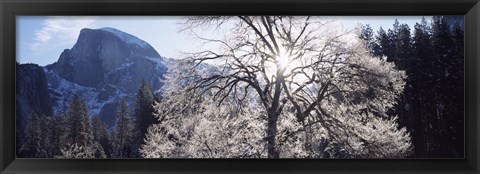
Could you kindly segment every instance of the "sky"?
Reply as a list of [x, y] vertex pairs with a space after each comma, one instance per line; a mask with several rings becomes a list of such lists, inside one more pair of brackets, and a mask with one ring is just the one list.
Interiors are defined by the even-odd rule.
[[[16, 25], [16, 60], [20, 63], [34, 63], [43, 66], [56, 62], [63, 50], [72, 48], [78, 37], [80, 30], [84, 28], [96, 29], [106, 27], [112, 27], [138, 37], [153, 46], [162, 57], [175, 58], [180, 58], [183, 56], [182, 51], [186, 52], [197, 49], [203, 45], [191, 35], [184, 32], [178, 32], [182, 27], [181, 23], [184, 21], [184, 17], [178, 16], [17, 16]], [[360, 24], [369, 24], [375, 32], [381, 27], [385, 29], [391, 28], [396, 18], [401, 23], [407, 24], [412, 29], [416, 22], [420, 22], [423, 16], [335, 16], [336, 21], [347, 30], [352, 29]], [[222, 31], [201, 30], [198, 35], [209, 38], [221, 35]], [[429, 21], [431, 16], [424, 16]]]

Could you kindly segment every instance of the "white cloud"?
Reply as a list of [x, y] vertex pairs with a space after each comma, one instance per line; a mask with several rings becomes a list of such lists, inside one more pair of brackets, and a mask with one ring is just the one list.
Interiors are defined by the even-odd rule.
[[67, 17], [63, 16], [61, 17], [49, 17], [44, 21], [41, 29], [35, 31], [34, 36], [34, 42], [29, 46], [33, 50], [39, 50], [44, 49], [50, 47], [62, 46], [66, 46], [75, 42], [78, 36], [80, 30], [83, 28], [91, 27], [95, 21], [96, 17], [70, 16]]

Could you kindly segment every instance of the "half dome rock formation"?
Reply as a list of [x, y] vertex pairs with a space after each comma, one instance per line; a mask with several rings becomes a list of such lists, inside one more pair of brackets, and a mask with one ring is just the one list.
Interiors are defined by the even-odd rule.
[[[160, 55], [156, 52], [154, 48], [144, 41], [134, 36], [112, 28], [103, 28], [99, 29], [82, 29], [75, 45], [70, 49], [64, 50], [57, 62], [48, 67], [65, 79], [83, 86], [92, 87], [100, 87], [106, 79], [112, 83], [112, 79], [118, 79], [118, 77], [109, 77], [104, 75], [111, 75], [112, 72], [120, 69], [127, 68], [134, 70], [137, 77], [146, 77], [154, 75], [158, 63], [163, 61]], [[164, 68], [164, 65], [160, 65], [160, 69]]]
[[128, 103], [132, 111], [135, 100], [135, 95], [140, 86], [142, 79], [145, 79], [153, 90], [157, 90], [161, 88], [163, 75], [167, 69], [164, 60], [156, 50], [148, 43], [132, 35], [113, 28], [89, 29], [86, 28], [81, 30], [76, 43], [71, 49], [65, 49], [61, 54], [57, 62], [50, 65], [46, 66], [45, 70], [48, 80], [54, 112], [59, 113], [65, 111], [71, 98], [74, 94], [78, 94], [87, 105], [90, 115], [100, 115], [103, 121], [109, 125], [113, 125], [118, 103], [123, 97]]

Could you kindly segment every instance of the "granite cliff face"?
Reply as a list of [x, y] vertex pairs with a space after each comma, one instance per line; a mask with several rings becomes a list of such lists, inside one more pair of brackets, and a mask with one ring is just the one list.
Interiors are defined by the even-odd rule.
[[[52, 106], [50, 101], [48, 85], [47, 78], [43, 70], [43, 68], [35, 64], [16, 64], [16, 122], [17, 130], [24, 130], [26, 122], [32, 113], [33, 112], [37, 113], [40, 116], [45, 115], [47, 116], [52, 115]], [[24, 131], [18, 131], [19, 137], [23, 137]], [[18, 140], [21, 142], [24, 140]]]
[[112, 28], [104, 28], [96, 30], [88, 29], [82, 29], [76, 43], [72, 49], [66, 49], [60, 56], [57, 62], [47, 67], [65, 79], [83, 86], [97, 88], [104, 84], [106, 79], [110, 82], [119, 82], [117, 77], [107, 77], [113, 75], [112, 72], [117, 71], [121, 68], [128, 68], [135, 71], [134, 76], [139, 77], [146, 77], [154, 75], [157, 61], [161, 62], [163, 60], [157, 52], [146, 42], [134, 36]]
[[65, 49], [60, 56], [57, 62], [45, 67], [45, 73], [48, 80], [48, 87], [50, 90], [51, 101], [54, 113], [60, 113], [65, 111], [71, 98], [75, 94], [79, 94], [89, 109], [89, 115], [99, 115], [104, 122], [111, 126], [114, 124], [118, 102], [123, 98], [128, 102], [130, 111], [132, 112], [136, 94], [142, 79], [147, 81], [153, 91], [160, 89], [162, 85], [163, 74], [167, 69], [162, 58], [151, 45], [136, 37], [113, 28], [103, 28], [99, 29], [82, 29], [75, 45], [70, 49]]

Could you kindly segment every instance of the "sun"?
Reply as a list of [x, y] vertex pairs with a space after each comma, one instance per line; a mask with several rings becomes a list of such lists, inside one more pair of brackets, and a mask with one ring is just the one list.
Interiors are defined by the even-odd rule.
[[287, 69], [288, 65], [289, 67], [290, 60], [290, 56], [288, 54], [284, 53], [281, 54], [276, 57], [276, 60], [277, 68], [283, 70]]
[[[278, 72], [281, 76], [290, 75], [291, 75], [294, 69], [303, 65], [301, 59], [295, 58], [298, 55], [292, 55], [290, 50], [289, 52], [286, 48], [280, 48], [280, 51], [271, 59], [264, 64], [265, 68], [265, 72], [268, 78], [272, 78], [272, 80], [279, 75]], [[303, 78], [303, 74], [299, 73], [296, 73], [295, 77], [293, 77], [289, 80], [292, 80], [296, 82], [301, 82], [308, 78]], [[309, 73], [308, 71], [304, 70], [304, 73]]]
[[280, 73], [285, 74], [283, 73], [288, 73], [294, 65], [292, 65], [292, 56], [289, 55], [285, 48], [280, 48], [280, 50], [274, 57], [273, 61], [269, 61], [265, 64], [267, 76], [271, 77], [272, 75], [275, 76], [280, 70]]

